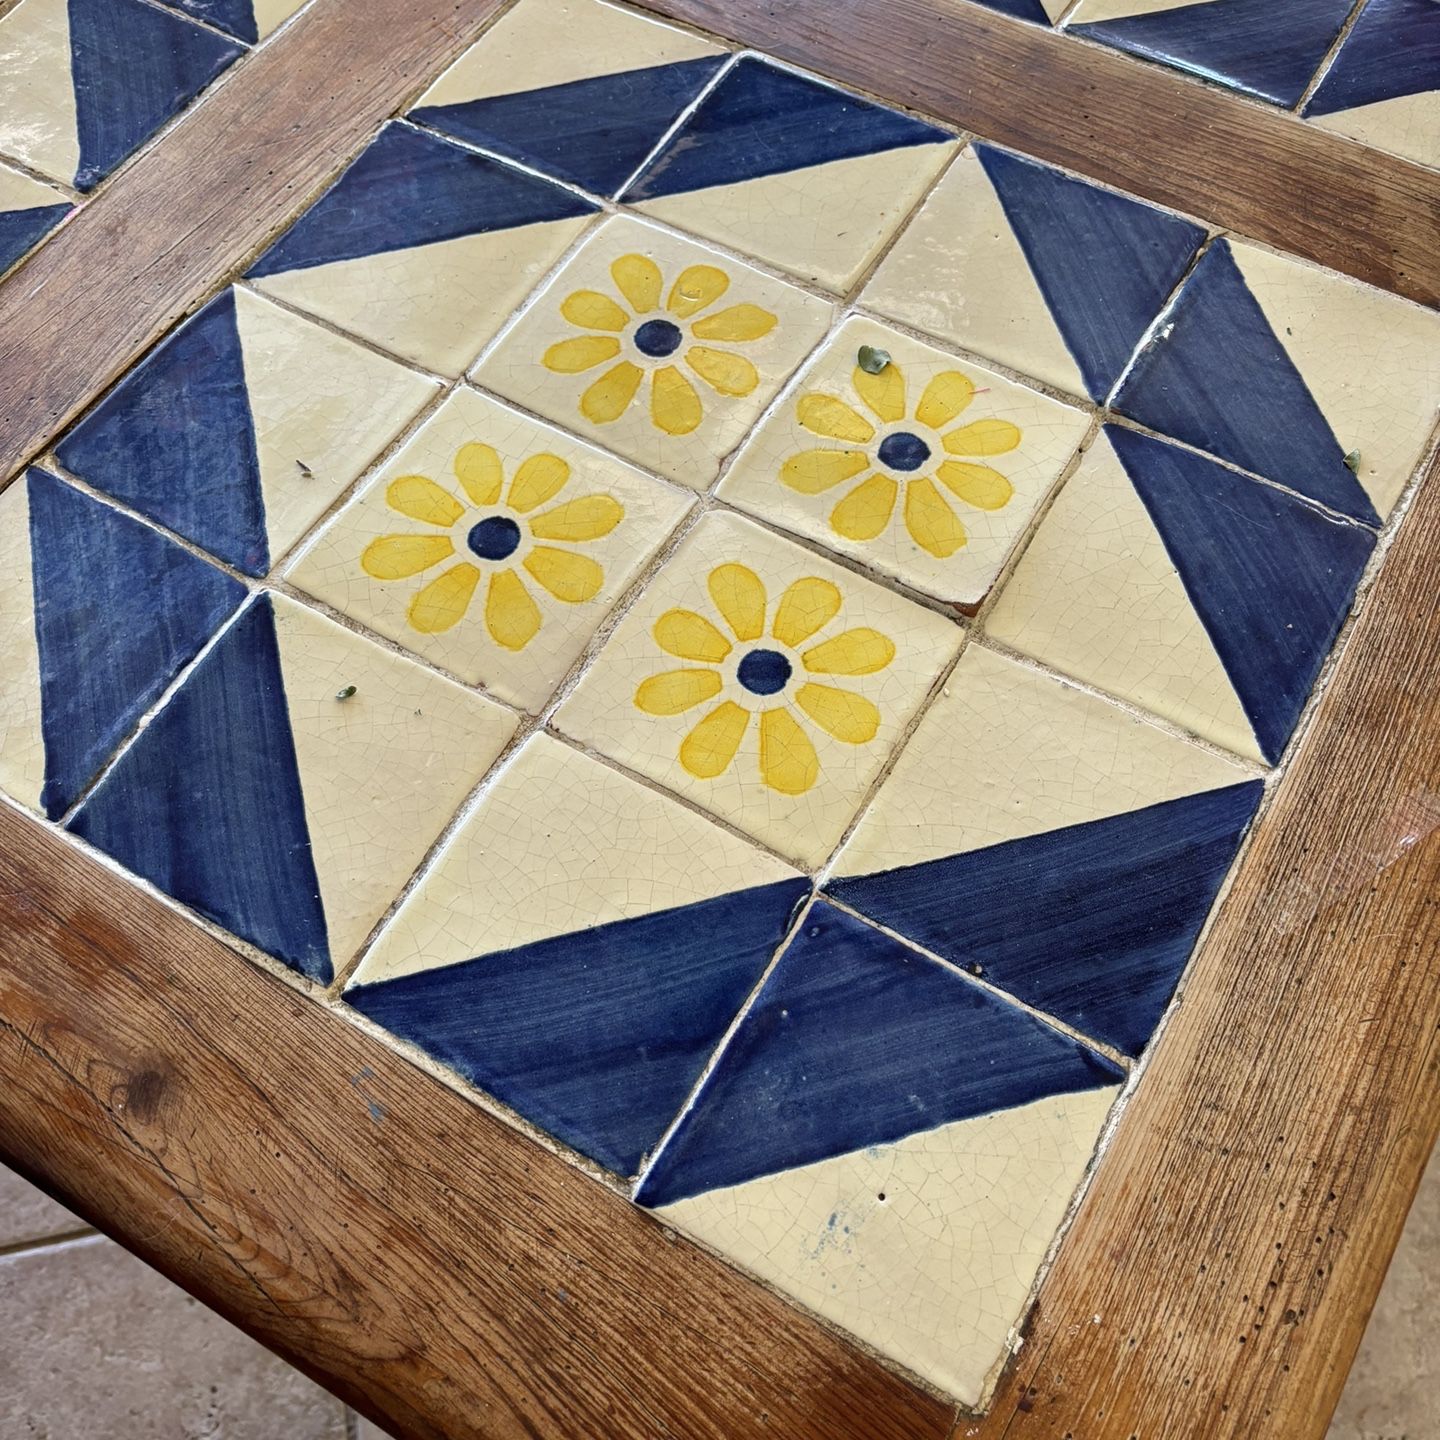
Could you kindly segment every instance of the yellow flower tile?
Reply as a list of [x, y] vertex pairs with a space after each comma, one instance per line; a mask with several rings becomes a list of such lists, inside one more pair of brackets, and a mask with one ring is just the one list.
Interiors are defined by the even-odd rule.
[[696, 489], [705, 489], [779, 389], [819, 341], [833, 317], [831, 305], [740, 263], [626, 217], [616, 217], [589, 239], [475, 373], [477, 383], [587, 436], [638, 463]]
[[453, 395], [298, 559], [288, 576], [293, 583], [371, 628], [521, 708], [539, 708], [584, 648], [608, 610], [679, 522], [689, 502], [682, 494], [489, 398], [462, 388]]
[[821, 864], [840, 838], [904, 727], [961, 641], [958, 627], [887, 590], [852, 574], [737, 516], [716, 514], [699, 524], [634, 605], [556, 717], [557, 728], [704, 806], [804, 865]]
[[[726, 501], [856, 558], [928, 594], [959, 604], [976, 604], [987, 592], [1016, 541], [1074, 454], [1090, 422], [1086, 413], [868, 320], [854, 317], [838, 331], [739, 457], [717, 493]], [[868, 374], [857, 361], [866, 346], [886, 352], [892, 359], [878, 375]]]

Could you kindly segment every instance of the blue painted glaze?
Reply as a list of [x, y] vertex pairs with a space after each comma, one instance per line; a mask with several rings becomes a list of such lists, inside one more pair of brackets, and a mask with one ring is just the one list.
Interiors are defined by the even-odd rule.
[[1049, 27], [1051, 22], [1039, 0], [978, 0], [987, 7], [1023, 20], [1031, 21]]
[[674, 322], [664, 319], [652, 319], [639, 326], [633, 336], [636, 347], [644, 354], [652, 358], [664, 358], [673, 354], [683, 342], [683, 333]]
[[915, 433], [904, 431], [890, 433], [882, 442], [877, 451], [878, 459], [890, 469], [903, 473], [911, 473], [921, 468], [931, 457], [931, 447]]
[[825, 889], [890, 928], [956, 963], [981, 965], [986, 980], [1075, 1028], [1134, 1056], [1142, 1051], [1165, 1009], [1264, 790], [1257, 780], [878, 874], [835, 879]]
[[518, 548], [521, 538], [520, 527], [510, 516], [497, 515], [488, 517], [474, 524], [467, 533], [467, 543], [472, 552], [480, 559], [493, 562], [506, 559]]
[[1382, 101], [1440, 90], [1440, 5], [1434, 0], [1369, 0], [1332, 65], [1307, 104], [1305, 115], [1326, 115]]
[[793, 673], [793, 667], [789, 659], [781, 652], [766, 648], [758, 648], [748, 652], [742, 659], [737, 668], [736, 677], [741, 685], [753, 694], [764, 696], [773, 695], [782, 691], [789, 682]]
[[1368, 529], [1330, 517], [1299, 500], [1178, 447], [1112, 425], [1105, 430], [1152, 519], [1236, 691], [1265, 757], [1274, 763], [1284, 749], [1348, 611], [1376, 539]]
[[40, 803], [52, 819], [66, 810], [168, 684], [245, 597], [242, 585], [147, 527], [94, 500], [43, 471], [32, 468], [27, 477], [36, 637], [38, 646], [45, 776]]
[[161, 2], [223, 30], [245, 44], [255, 44], [259, 39], [253, 0], [161, 0]]
[[631, 1175], [681, 1107], [713, 1050], [778, 947], [796, 905], [809, 893], [809, 881], [797, 878], [550, 939], [455, 965], [348, 990], [345, 1000], [393, 1033], [416, 1044], [557, 1137], [616, 1173]]
[[325, 918], [311, 848], [271, 602], [263, 596], [249, 607], [200, 663], [77, 812], [67, 827], [170, 895], [311, 978], [326, 984], [332, 975]]
[[66, 202], [0, 213], [0, 273], [5, 272], [54, 229], [73, 207]]
[[721, 1058], [698, 1098], [640, 1187], [638, 1201], [658, 1207], [691, 1196], [1052, 1096], [1118, 1084], [1124, 1077], [1109, 1061], [874, 928], [823, 902], [815, 906]]

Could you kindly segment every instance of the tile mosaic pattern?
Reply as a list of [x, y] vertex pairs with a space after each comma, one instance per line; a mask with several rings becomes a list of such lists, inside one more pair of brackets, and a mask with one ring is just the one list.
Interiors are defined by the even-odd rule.
[[74, 208], [63, 193], [11, 167], [0, 164], [0, 275], [4, 274], [52, 231]]
[[267, 37], [306, 4], [309, 0], [159, 0], [181, 12], [225, 32], [241, 42], [253, 44]]

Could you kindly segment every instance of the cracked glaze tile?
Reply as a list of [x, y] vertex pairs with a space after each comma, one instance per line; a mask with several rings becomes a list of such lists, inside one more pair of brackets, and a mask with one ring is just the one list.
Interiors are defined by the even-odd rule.
[[[721, 499], [850, 556], [941, 600], [972, 606], [982, 600], [1013, 546], [1079, 446], [1091, 422], [1088, 414], [869, 320], [856, 317], [846, 322], [799, 378], [785, 400], [744, 448], [716, 493]], [[864, 347], [882, 350], [892, 358], [876, 375], [857, 363]]]
[[910, 718], [960, 643], [958, 626], [739, 517], [712, 514], [697, 526], [633, 605], [555, 718], [555, 727], [694, 801], [808, 867], [821, 863], [839, 840]]
[[45, 238], [75, 208], [64, 194], [8, 166], [0, 164], [0, 275], [7, 271]]
[[714, 1048], [769, 963], [810, 883], [794, 871], [677, 803], [548, 736], [533, 736], [487, 787], [482, 800], [383, 932], [344, 996], [350, 1004], [504, 1101], [530, 1120], [614, 1172], [632, 1175], [683, 1104]]
[[692, 503], [690, 496], [470, 389], [458, 389], [298, 558], [287, 576], [295, 585], [389, 638], [519, 707], [538, 710], [577, 658], [614, 603], [657, 551]]
[[224, 31], [243, 43], [252, 44], [264, 39], [304, 6], [309, 0], [160, 0], [160, 2]]
[[401, 888], [451, 815], [509, 741], [517, 723], [509, 711], [283, 597], [261, 595], [228, 628], [72, 817], [68, 828], [162, 890], [312, 979], [325, 982], [346, 963]]
[[966, 1403], [976, 1403], [1000, 1362], [1033, 1280], [1089, 1160], [1124, 1073], [1105, 1058], [867, 924], [821, 901], [811, 910], [692, 1105], [644, 1178], [636, 1197], [672, 1225], [711, 1246]]

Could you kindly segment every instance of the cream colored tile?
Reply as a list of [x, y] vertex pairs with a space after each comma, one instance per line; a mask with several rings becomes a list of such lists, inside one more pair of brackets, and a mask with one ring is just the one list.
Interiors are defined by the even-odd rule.
[[5, 96], [3, 113], [0, 117], [0, 149], [40, 172], [65, 183], [73, 183], [81, 158], [74, 93], [71, 81], [70, 30], [66, 0], [23, 0], [0, 19], [0, 95]]

